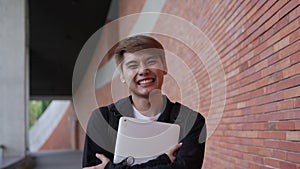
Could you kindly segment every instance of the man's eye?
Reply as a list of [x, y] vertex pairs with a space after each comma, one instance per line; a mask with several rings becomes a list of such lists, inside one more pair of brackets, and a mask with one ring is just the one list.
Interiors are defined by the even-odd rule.
[[147, 61], [147, 64], [150, 65], [156, 64], [156, 60], [151, 60]]
[[135, 64], [132, 64], [127, 66], [129, 69], [134, 69], [138, 67], [139, 66]]

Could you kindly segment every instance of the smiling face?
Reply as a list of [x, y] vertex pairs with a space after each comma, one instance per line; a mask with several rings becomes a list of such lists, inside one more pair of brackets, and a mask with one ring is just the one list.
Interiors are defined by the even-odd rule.
[[156, 89], [161, 90], [165, 74], [167, 74], [167, 70], [166, 63], [162, 61], [161, 57], [153, 52], [141, 51], [143, 52], [127, 53], [129, 52], [124, 53], [124, 59], [121, 65], [121, 71], [120, 75], [121, 81], [127, 84], [131, 93], [133, 97], [139, 97], [148, 98], [151, 91]]

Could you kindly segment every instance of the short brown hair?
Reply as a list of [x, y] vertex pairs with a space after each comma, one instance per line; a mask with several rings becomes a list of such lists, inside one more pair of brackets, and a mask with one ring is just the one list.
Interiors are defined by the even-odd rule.
[[137, 35], [135, 36], [129, 37], [119, 42], [115, 50], [115, 54], [116, 64], [118, 65], [123, 61], [124, 57], [124, 53], [128, 52], [129, 53], [133, 53], [141, 50], [148, 49], [159, 49], [159, 55], [163, 62], [165, 62], [165, 54], [163, 46], [155, 39], [149, 36], [141, 35]]

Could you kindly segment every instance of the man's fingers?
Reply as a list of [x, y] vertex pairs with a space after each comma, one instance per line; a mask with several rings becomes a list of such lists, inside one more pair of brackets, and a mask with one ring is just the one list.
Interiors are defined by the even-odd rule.
[[182, 143], [180, 143], [175, 145], [166, 153], [171, 161], [172, 162], [174, 162], [176, 158], [176, 153], [182, 145]]
[[176, 145], [177, 149], [178, 149], [182, 146], [182, 142]]
[[101, 165], [105, 165], [104, 166], [110, 161], [105, 155], [96, 153], [96, 157], [102, 161]]
[[101, 160], [103, 157], [103, 155], [101, 154], [96, 153], [96, 157]]
[[176, 144], [173, 148], [172, 147], [170, 151], [174, 153], [182, 146], [182, 143], [178, 143], [180, 144]]
[[96, 157], [102, 161], [106, 161], [108, 159], [102, 154], [100, 154], [96, 153]]

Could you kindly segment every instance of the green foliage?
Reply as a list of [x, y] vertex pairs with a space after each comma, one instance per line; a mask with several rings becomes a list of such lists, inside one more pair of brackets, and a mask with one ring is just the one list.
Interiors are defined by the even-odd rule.
[[43, 113], [49, 105], [51, 102], [51, 100], [31, 100], [30, 103], [29, 121], [29, 127], [31, 128], [34, 124], [39, 118]]

